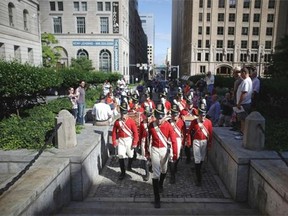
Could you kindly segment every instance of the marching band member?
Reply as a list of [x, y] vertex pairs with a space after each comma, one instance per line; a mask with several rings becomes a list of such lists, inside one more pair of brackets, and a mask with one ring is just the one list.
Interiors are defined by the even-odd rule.
[[166, 176], [167, 170], [167, 166], [169, 158], [172, 157], [173, 161], [177, 159], [177, 149], [176, 136], [173, 128], [170, 123], [166, 121], [165, 116], [164, 107], [162, 103], [159, 103], [154, 111], [155, 120], [149, 124], [148, 130], [151, 142], [151, 158], [153, 174], [152, 179], [154, 195], [154, 201], [155, 199], [154, 208], [160, 208], [160, 197], [159, 193], [163, 192], [163, 183]]
[[127, 116], [128, 108], [128, 106], [126, 102], [121, 102], [120, 107], [120, 114], [121, 114], [120, 118], [115, 121], [112, 132], [112, 143], [114, 147], [118, 147], [118, 155], [121, 172], [118, 179], [123, 180], [125, 176], [125, 166], [124, 159], [128, 157], [128, 165], [127, 170], [130, 171], [133, 169], [131, 168], [133, 159], [134, 150], [137, 146], [138, 140], [138, 134], [137, 127], [135, 121]]
[[150, 99], [150, 95], [149, 91], [146, 91], [145, 94], [146, 99], [145, 100], [142, 104], [141, 106], [145, 111], [145, 107], [149, 106], [150, 108], [150, 109], [154, 110], [155, 108], [155, 104], [151, 98]]
[[167, 93], [165, 90], [164, 92], [160, 94], [161, 102], [163, 104], [164, 108], [165, 115], [169, 115], [171, 110], [171, 104], [167, 99]]

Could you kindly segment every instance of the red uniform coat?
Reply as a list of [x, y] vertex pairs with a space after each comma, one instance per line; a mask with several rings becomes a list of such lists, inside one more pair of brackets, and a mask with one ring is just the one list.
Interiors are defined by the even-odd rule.
[[[117, 144], [116, 140], [119, 138], [124, 138], [129, 137], [129, 135], [125, 133], [123, 129], [120, 125], [119, 121], [121, 120], [119, 119], [117, 119], [114, 124], [112, 132], [112, 143], [115, 148], [117, 145]], [[139, 140], [137, 128], [136, 124], [134, 120], [128, 117], [128, 118], [125, 119], [124, 122], [131, 131], [132, 131], [133, 135], [132, 140], [133, 138], [132, 145], [133, 147], [137, 147], [138, 140]]]
[[[182, 118], [178, 117], [175, 124], [176, 124], [177, 127], [180, 131], [182, 142], [183, 147], [185, 145], [186, 137], [186, 127], [185, 123]], [[178, 133], [176, 132], [175, 131], [176, 137], [179, 137]], [[173, 128], [173, 125], [172, 126]]]
[[150, 99], [147, 100], [145, 100], [141, 105], [141, 106], [145, 111], [145, 108], [146, 106], [150, 106], [152, 109], [153, 111], [155, 108], [156, 107], [154, 102]]
[[139, 130], [139, 144], [141, 145], [142, 140], [144, 143], [145, 141], [145, 157], [149, 157], [150, 155], [148, 149], [149, 149], [148, 136], [148, 125], [147, 120], [148, 119], [144, 120], [140, 123]]
[[[193, 140], [195, 139], [200, 140], [207, 140], [208, 148], [210, 148], [212, 143], [212, 136], [213, 130], [212, 123], [209, 119], [205, 118], [204, 117], [203, 124], [204, 126], [207, 130], [209, 138], [206, 137], [199, 126], [197, 119], [192, 120], [190, 126], [188, 130], [188, 141]], [[191, 138], [191, 134], [193, 134], [193, 136], [191, 140]], [[191, 146], [191, 143], [190, 144]]]
[[[166, 138], [166, 139], [171, 141], [172, 142], [172, 146], [171, 147], [173, 151], [173, 160], [176, 160], [177, 158], [177, 147], [176, 136], [173, 128], [169, 122], [165, 121], [160, 125], [158, 126], [162, 133]], [[167, 145], [168, 144], [163, 144], [160, 138], [158, 137], [157, 132], [154, 127], [154, 123], [150, 123], [148, 128], [150, 135], [152, 139], [152, 146], [157, 148], [166, 147]]]
[[167, 100], [166, 99], [164, 106], [167, 112], [170, 112], [171, 108], [171, 103]]

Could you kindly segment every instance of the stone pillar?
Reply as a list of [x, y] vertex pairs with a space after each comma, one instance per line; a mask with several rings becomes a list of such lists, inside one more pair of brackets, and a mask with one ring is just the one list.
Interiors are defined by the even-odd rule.
[[244, 131], [243, 142], [244, 148], [252, 150], [262, 150], [264, 149], [265, 139], [265, 120], [263, 116], [258, 112], [254, 111], [247, 116], [245, 120], [245, 126]]
[[56, 147], [59, 149], [66, 149], [71, 148], [77, 145], [76, 132], [75, 124], [75, 120], [73, 116], [69, 111], [65, 110], [61, 110], [55, 119], [55, 123], [57, 124], [61, 122], [62, 124], [59, 128], [56, 134], [55, 141], [56, 139]]

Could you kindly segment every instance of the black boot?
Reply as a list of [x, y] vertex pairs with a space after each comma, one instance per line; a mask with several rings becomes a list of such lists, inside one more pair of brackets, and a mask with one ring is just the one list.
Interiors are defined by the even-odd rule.
[[159, 186], [159, 193], [162, 193], [163, 191], [163, 186], [164, 180], [166, 176], [166, 172], [165, 174], [161, 173], [160, 175]]
[[191, 156], [190, 147], [185, 146], [185, 150], [186, 160], [186, 164], [189, 164], [191, 161]]
[[150, 176], [148, 162], [145, 160], [143, 160], [143, 169], [145, 170], [145, 174], [143, 178], [144, 181], [148, 181]]
[[177, 173], [177, 169], [178, 165], [180, 159], [178, 159], [177, 161], [176, 159], [175, 166], [175, 173]]
[[196, 178], [197, 178], [196, 182], [196, 186], [201, 186], [201, 177], [202, 179], [201, 172], [201, 163], [199, 164], [195, 164]]
[[133, 158], [128, 158], [128, 164], [127, 169], [128, 171], [132, 171], [132, 166]]
[[153, 188], [154, 194], [154, 206], [155, 208], [159, 208], [161, 207], [160, 205], [160, 201], [159, 186], [159, 180], [157, 179], [152, 179]]
[[170, 184], [175, 184], [175, 180], [176, 182], [175, 177], [175, 171], [176, 163], [172, 162], [169, 162], [170, 174], [171, 175], [170, 180]]
[[121, 173], [118, 178], [119, 180], [123, 180], [125, 176], [125, 166], [124, 159], [119, 159], [119, 162]]

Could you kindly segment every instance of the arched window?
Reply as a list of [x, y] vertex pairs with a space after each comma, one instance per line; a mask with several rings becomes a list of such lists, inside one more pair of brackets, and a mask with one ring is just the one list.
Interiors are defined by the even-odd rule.
[[100, 63], [99, 70], [105, 72], [111, 72], [111, 53], [107, 50], [105, 49], [100, 51], [99, 61]]
[[24, 29], [26, 31], [28, 31], [28, 11], [26, 9], [23, 11], [23, 15]]
[[14, 4], [10, 2], [8, 5], [8, 9], [9, 21], [9, 25], [13, 27], [14, 27], [13, 16], [13, 12], [15, 7]]
[[79, 49], [81, 50], [78, 50], [77, 54], [77, 58], [85, 57], [85, 58], [89, 59], [89, 55], [87, 51], [83, 49]]

